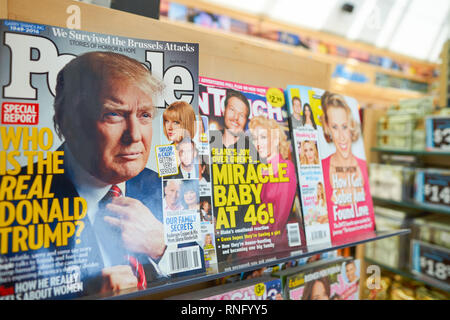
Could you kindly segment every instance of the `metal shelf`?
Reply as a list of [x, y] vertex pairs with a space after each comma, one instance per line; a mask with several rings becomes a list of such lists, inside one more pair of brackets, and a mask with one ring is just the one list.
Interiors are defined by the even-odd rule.
[[[118, 295], [112, 296], [90, 296], [85, 298], [90, 299], [132, 299], [150, 295], [182, 287], [218, 279], [219, 278], [243, 272], [251, 271], [260, 268], [267, 267], [286, 262], [291, 260], [298, 259], [326, 252], [344, 248], [351, 247], [369, 242], [395, 236], [402, 236], [410, 233], [410, 229], [402, 229], [398, 230], [378, 231], [368, 233], [360, 236], [348, 239], [344, 242], [337, 243], [331, 246], [314, 246], [304, 247], [299, 250], [279, 253], [275, 256], [258, 256], [252, 259], [243, 261], [239, 261], [239, 266], [236, 266], [236, 262], [232, 265], [227, 266], [232, 270], [225, 272], [214, 274], [163, 281], [153, 283], [150, 288], [143, 290], [137, 290], [122, 292]], [[221, 267], [226, 267], [224, 263]]]
[[390, 205], [407, 208], [418, 210], [422, 210], [428, 212], [439, 213], [450, 214], [450, 207], [447, 207], [438, 205], [426, 204], [410, 201], [399, 201], [387, 199], [380, 198], [376, 197], [372, 197], [373, 201], [383, 205]]
[[393, 273], [400, 275], [411, 280], [417, 281], [423, 283], [423, 284], [431, 286], [450, 293], [449, 286], [445, 284], [439, 282], [432, 279], [427, 279], [418, 275], [416, 275], [405, 269], [400, 269], [385, 265], [371, 258], [365, 257], [365, 261], [371, 264], [373, 264], [377, 265], [381, 268]]

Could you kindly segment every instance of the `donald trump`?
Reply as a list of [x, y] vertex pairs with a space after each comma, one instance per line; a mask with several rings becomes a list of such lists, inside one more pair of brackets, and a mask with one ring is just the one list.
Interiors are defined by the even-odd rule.
[[137, 61], [121, 54], [109, 52], [88, 52], [72, 60], [58, 74], [56, 87], [54, 124], [57, 133], [64, 142], [60, 148], [64, 153], [64, 175], [54, 177], [53, 190], [57, 198], [80, 196], [86, 200], [88, 207], [86, 226], [82, 233], [81, 244], [91, 248], [87, 266], [82, 268], [82, 274], [87, 281], [85, 288], [97, 292], [118, 291], [129, 287], [145, 288], [148, 282], [162, 274], [157, 265], [165, 250], [162, 216], [161, 183], [157, 173], [146, 167], [151, 151], [155, 97], [162, 91], [162, 83], [151, 75], [148, 69]]

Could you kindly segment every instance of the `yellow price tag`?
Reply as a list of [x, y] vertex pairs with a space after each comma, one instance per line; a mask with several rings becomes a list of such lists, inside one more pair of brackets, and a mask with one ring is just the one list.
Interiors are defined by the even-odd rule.
[[256, 296], [262, 296], [265, 292], [265, 284], [263, 283], [260, 283], [256, 284], [254, 289]]
[[274, 107], [278, 107], [280, 108], [284, 106], [285, 104], [285, 99], [283, 91], [277, 88], [269, 88], [266, 93], [266, 98], [269, 103]]

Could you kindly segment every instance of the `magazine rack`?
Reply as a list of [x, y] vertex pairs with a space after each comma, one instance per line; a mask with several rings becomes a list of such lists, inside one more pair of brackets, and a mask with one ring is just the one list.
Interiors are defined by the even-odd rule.
[[138, 291], [134, 290], [129, 292], [123, 292], [118, 296], [110, 297], [87, 297], [90, 299], [94, 298], [119, 299], [131, 299], [149, 295], [152, 295], [178, 288], [213, 280], [238, 273], [250, 271], [264, 267], [268, 267], [293, 260], [307, 257], [331, 251], [363, 244], [372, 241], [380, 240], [386, 238], [396, 236], [403, 236], [410, 233], [410, 229], [401, 229], [390, 231], [378, 231], [354, 238], [348, 239], [344, 242], [330, 246], [318, 246], [301, 248], [301, 250], [282, 252], [275, 256], [260, 256], [244, 261], [240, 261], [239, 266], [227, 266], [229, 271], [193, 278], [179, 278], [171, 281], [155, 283], [153, 286], [144, 291]]
[[[331, 68], [329, 64], [318, 61], [303, 51], [282, 44], [278, 44], [265, 40], [217, 31], [207, 30], [191, 25], [166, 21], [160, 21], [106, 8], [68, 0], [44, 0], [37, 2], [29, 0], [0, 0], [0, 18], [24, 21], [40, 24], [46, 24], [63, 27], [74, 27], [87, 31], [112, 34], [123, 36], [156, 40], [191, 42], [200, 43], [200, 74], [203, 76], [245, 83], [251, 83], [263, 86], [285, 87], [289, 84], [297, 83], [326, 89], [330, 88]], [[259, 256], [254, 260], [250, 260], [236, 268], [229, 267], [229, 271], [200, 277], [180, 278], [167, 282], [158, 282], [146, 290], [123, 292], [116, 296], [101, 297], [91, 296], [86, 298], [116, 298], [125, 299], [145, 296], [168, 290], [208, 281], [229, 275], [251, 270], [346, 247], [350, 247], [388, 237], [406, 235], [410, 230], [397, 230], [395, 231], [377, 231], [358, 238], [348, 239], [343, 243], [326, 247], [303, 248], [294, 252], [284, 252], [277, 256], [263, 257]]]

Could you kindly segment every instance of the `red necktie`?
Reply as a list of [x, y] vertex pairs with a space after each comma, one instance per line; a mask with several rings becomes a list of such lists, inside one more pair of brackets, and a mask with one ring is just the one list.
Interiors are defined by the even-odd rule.
[[141, 289], [146, 289], [147, 282], [143, 266], [134, 256], [130, 255], [127, 256], [129, 262], [138, 281], [138, 289], [143, 290]]
[[[138, 289], [146, 289], [147, 282], [143, 266], [138, 260], [137, 258], [130, 254], [128, 254], [126, 258], [130, 264], [133, 270], [133, 272], [137, 278], [138, 282]], [[105, 197], [112, 198], [117, 197], [121, 197], [122, 195], [121, 189], [116, 185], [112, 185], [110, 189]]]
[[108, 195], [109, 193], [111, 198], [117, 197], [121, 197], [122, 195], [121, 189], [116, 185], [112, 185], [109, 191], [108, 190]]

